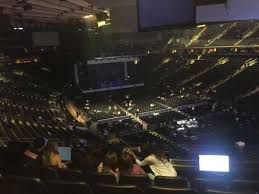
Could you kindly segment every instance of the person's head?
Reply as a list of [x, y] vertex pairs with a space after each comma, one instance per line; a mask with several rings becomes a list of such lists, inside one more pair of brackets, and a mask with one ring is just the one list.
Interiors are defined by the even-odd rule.
[[153, 149], [151, 147], [150, 149], [150, 144], [149, 143], [145, 143], [140, 146], [142, 156], [145, 157], [146, 157], [151, 154], [150, 151], [151, 150]]
[[133, 167], [133, 161], [131, 156], [127, 151], [123, 151], [120, 158], [120, 162], [119, 167], [121, 172], [124, 173], [130, 173]]
[[118, 157], [116, 152], [112, 151], [108, 151], [105, 155], [105, 157], [103, 161], [103, 165], [107, 168], [111, 168], [109, 169], [115, 170], [117, 167], [118, 161]]
[[164, 151], [162, 145], [157, 144], [153, 144], [148, 148], [150, 149], [149, 152], [154, 155], [155, 155], [156, 158], [161, 161], [164, 162], [168, 160], [167, 156]]
[[42, 162], [43, 166], [47, 167], [51, 165], [51, 154], [58, 154], [58, 144], [55, 142], [48, 142], [46, 148], [42, 157]]
[[32, 146], [33, 148], [34, 149], [38, 151], [42, 151], [46, 146], [47, 140], [44, 138], [39, 138], [35, 139]]
[[46, 150], [45, 151], [49, 153], [59, 154], [58, 153], [58, 143], [56, 142], [48, 142], [46, 148]]

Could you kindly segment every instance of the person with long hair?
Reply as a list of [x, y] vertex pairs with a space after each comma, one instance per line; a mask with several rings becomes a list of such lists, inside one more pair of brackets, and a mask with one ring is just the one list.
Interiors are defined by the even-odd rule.
[[144, 160], [140, 161], [134, 153], [135, 152], [131, 152], [132, 157], [136, 160], [135, 161], [140, 167], [145, 166], [149, 166], [155, 176], [166, 176], [175, 177], [177, 176], [177, 172], [176, 171], [168, 159], [166, 155], [158, 145], [154, 145], [149, 147], [149, 154]]
[[48, 142], [47, 146], [43, 154], [42, 159], [42, 163], [44, 167], [51, 167], [64, 168], [65, 166], [62, 162], [61, 158], [58, 151], [58, 144], [55, 142]]
[[105, 155], [104, 160], [100, 163], [98, 167], [97, 172], [102, 173], [104, 173], [115, 172], [117, 168], [118, 162], [118, 157], [116, 152], [112, 151], [108, 151]]
[[119, 165], [120, 173], [123, 174], [129, 174], [142, 175], [146, 175], [146, 172], [139, 166], [133, 161], [133, 159], [130, 154], [128, 150], [126, 150], [122, 152], [120, 159]]
[[97, 172], [100, 173], [110, 173], [114, 175], [116, 179], [117, 183], [119, 179], [118, 158], [118, 157], [116, 152], [112, 151], [108, 151], [105, 155], [105, 156], [103, 160], [99, 165], [97, 169]]

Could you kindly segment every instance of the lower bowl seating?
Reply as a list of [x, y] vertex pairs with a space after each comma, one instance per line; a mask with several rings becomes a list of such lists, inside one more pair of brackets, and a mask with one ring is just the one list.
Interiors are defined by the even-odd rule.
[[119, 184], [122, 185], [136, 185], [142, 188], [145, 188], [151, 185], [151, 182], [147, 175], [121, 175], [120, 178]]
[[47, 188], [45, 184], [38, 178], [21, 177], [21, 176], [10, 175], [5, 178], [3, 186], [3, 193], [10, 194], [46, 194], [47, 192]]
[[146, 193], [151, 194], [198, 194], [197, 192], [189, 188], [168, 188], [164, 187], [152, 186], [147, 189]]
[[65, 194], [90, 194], [91, 192], [91, 190], [88, 184], [84, 182], [70, 181], [54, 180], [50, 180], [46, 182], [46, 183], [48, 190], [48, 194], [60, 194], [58, 193]]
[[94, 187], [94, 193], [97, 194], [144, 194], [142, 190], [138, 187], [134, 185], [119, 185], [101, 184], [96, 184]]
[[155, 176], [154, 184], [157, 186], [164, 187], [181, 188], [189, 188], [189, 185], [186, 178], [178, 177], [169, 177], [157, 176], [156, 178]]

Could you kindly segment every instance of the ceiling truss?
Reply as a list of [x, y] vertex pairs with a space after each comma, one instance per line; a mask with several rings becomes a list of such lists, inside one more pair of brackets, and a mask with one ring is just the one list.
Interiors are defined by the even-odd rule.
[[85, 0], [0, 0], [0, 8], [1, 14], [8, 15], [12, 16], [13, 18], [46, 22], [64, 22], [70, 19], [82, 19], [82, 17], [88, 15], [92, 15], [96, 13], [98, 9], [94, 6]]

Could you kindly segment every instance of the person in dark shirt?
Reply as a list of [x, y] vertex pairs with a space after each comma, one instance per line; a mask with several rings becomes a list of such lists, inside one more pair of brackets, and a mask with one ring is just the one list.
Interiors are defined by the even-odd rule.
[[133, 159], [130, 154], [126, 149], [121, 155], [119, 162], [119, 169], [121, 174], [129, 174], [142, 175], [146, 175], [146, 172], [140, 167], [135, 163], [134, 163]]
[[34, 168], [41, 167], [41, 164], [43, 152], [46, 146], [47, 142], [47, 140], [43, 138], [37, 138], [33, 143], [31, 147], [31, 148], [26, 149], [23, 154], [23, 161], [22, 166], [25, 167], [32, 167]]

